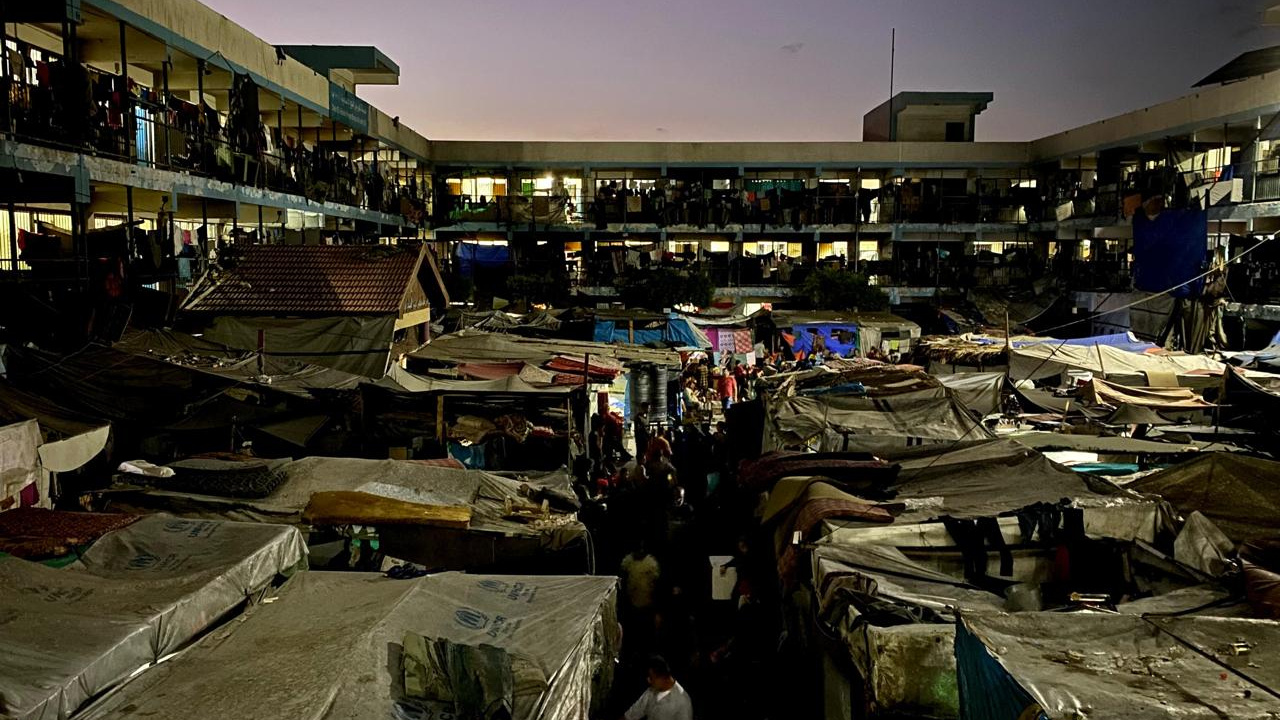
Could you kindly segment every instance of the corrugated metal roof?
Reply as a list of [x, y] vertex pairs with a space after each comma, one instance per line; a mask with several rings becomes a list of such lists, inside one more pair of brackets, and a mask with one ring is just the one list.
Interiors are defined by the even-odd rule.
[[410, 282], [416, 282], [415, 274], [421, 250], [381, 246], [305, 246], [260, 245], [244, 248], [242, 257], [203, 291], [198, 291], [186, 305], [186, 311], [215, 314], [280, 314], [325, 315], [398, 313]]

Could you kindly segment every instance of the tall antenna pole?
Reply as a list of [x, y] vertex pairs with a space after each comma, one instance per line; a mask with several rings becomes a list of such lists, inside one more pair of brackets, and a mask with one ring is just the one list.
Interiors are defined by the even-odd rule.
[[[890, 87], [889, 98], [891, 103], [893, 97], [894, 91], [895, 59], [896, 61], [896, 28], [891, 28], [891, 60]], [[892, 107], [890, 107], [890, 111], [892, 114]]]

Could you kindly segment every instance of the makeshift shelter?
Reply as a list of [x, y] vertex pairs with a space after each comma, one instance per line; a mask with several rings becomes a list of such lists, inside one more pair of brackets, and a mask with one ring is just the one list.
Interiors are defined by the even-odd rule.
[[230, 347], [327, 367], [378, 379], [386, 372], [397, 333], [407, 333], [415, 347], [426, 341], [430, 311], [426, 292], [420, 281], [426, 248], [409, 249], [385, 246], [317, 246], [257, 245], [245, 247], [234, 261], [225, 261], [221, 273], [203, 277], [181, 309], [186, 315], [204, 319], [206, 338]]
[[1163, 354], [1130, 352], [1110, 345], [1085, 346], [1042, 343], [1014, 349], [1010, 352], [1009, 375], [1013, 380], [1040, 380], [1065, 375], [1069, 370], [1084, 371], [1118, 384], [1129, 386], [1174, 387], [1202, 388], [1217, 385], [1226, 365], [1201, 355]]
[[663, 345], [674, 347], [707, 350], [713, 348], [708, 336], [687, 318], [676, 313], [658, 315], [635, 313], [613, 315], [597, 313], [593, 340], [599, 343], [658, 346]]
[[872, 312], [846, 314], [830, 312], [794, 313], [774, 312], [773, 319], [775, 326], [789, 337], [788, 343], [793, 352], [813, 353], [815, 347], [836, 353], [843, 357], [854, 355], [864, 356], [873, 348], [886, 355], [897, 353], [908, 356], [922, 335], [918, 324], [890, 313]]
[[1280, 423], [1275, 422], [1280, 415], [1280, 394], [1261, 385], [1243, 371], [1236, 369], [1230, 369], [1221, 380], [1223, 389], [1219, 422], [1224, 425], [1235, 428], [1244, 428], [1268, 435], [1280, 434]]
[[951, 390], [954, 398], [971, 411], [981, 416], [999, 413], [1002, 407], [1002, 394], [1005, 382], [1005, 373], [993, 372], [980, 373], [969, 372], [939, 375], [937, 379], [941, 384]]
[[[580, 380], [571, 384], [555, 384], [553, 374], [530, 366], [519, 374], [488, 380], [452, 380], [415, 375], [397, 367], [381, 380], [361, 387], [361, 406], [366, 438], [369, 443], [401, 448], [420, 447], [419, 457], [454, 457], [470, 468], [485, 470], [549, 470], [570, 466], [577, 449], [571, 439], [574, 432], [585, 432], [586, 390]], [[545, 376], [537, 388], [524, 379], [536, 370]]]
[[680, 367], [681, 361], [679, 353], [673, 350], [610, 343], [553, 339], [531, 338], [468, 329], [438, 337], [428, 344], [408, 354], [411, 369], [419, 362], [453, 366], [464, 363], [499, 363], [520, 362], [541, 366], [561, 356], [579, 360], [590, 354], [592, 364], [613, 361], [618, 365], [634, 362], [647, 362], [669, 367]]
[[362, 376], [320, 365], [304, 363], [284, 357], [265, 354], [255, 351], [237, 350], [206, 339], [171, 330], [148, 330], [130, 329], [112, 348], [119, 351], [162, 361], [238, 383], [309, 399], [325, 392], [351, 390], [368, 379]]
[[1006, 439], [945, 448], [914, 448], [887, 454], [901, 467], [896, 481], [875, 489], [894, 516], [890, 525], [859, 514], [825, 520], [811, 557], [812, 595], [816, 617], [838, 636], [860, 679], [863, 696], [853, 696], [847, 679], [828, 675], [824, 681], [827, 697], [846, 698], [872, 715], [949, 718], [958, 716], [953, 623], [958, 611], [1034, 610], [1065, 597], [1065, 589], [1108, 589], [1126, 581], [1122, 563], [1111, 560], [1110, 547], [1137, 547], [1154, 541], [1164, 520], [1158, 504], [1096, 493], [1087, 481]]
[[0, 511], [21, 507], [51, 508], [56, 492], [54, 485], [57, 473], [75, 471], [99, 455], [106, 448], [110, 435], [110, 426], [106, 425], [59, 440], [47, 442], [36, 419], [0, 427]]
[[[273, 467], [281, 480], [263, 497], [249, 497], [170, 489], [163, 480], [148, 480], [146, 485], [126, 477], [101, 498], [115, 511], [168, 511], [190, 516], [303, 525], [309, 504], [321, 493], [352, 492], [419, 505], [470, 509], [469, 521], [464, 528], [429, 521], [402, 523], [401, 518], [415, 516], [412, 512], [390, 518], [371, 504], [365, 516], [345, 516], [341, 522], [306, 522], [341, 530], [344, 526], [363, 525], [376, 529], [381, 550], [387, 555], [433, 567], [452, 569], [472, 569], [502, 563], [530, 563], [539, 558], [548, 559], [559, 551], [581, 550], [585, 530], [573, 513], [577, 500], [564, 474], [516, 480], [485, 472], [442, 467], [422, 461], [311, 457]], [[520, 517], [510, 510], [537, 504], [547, 498], [549, 513]], [[575, 555], [575, 567], [587, 564]]]
[[955, 646], [961, 717], [973, 720], [1013, 720], [1035, 717], [1063, 720], [1085, 717], [1144, 719], [1187, 718], [1271, 718], [1280, 713], [1280, 701], [1274, 693], [1280, 676], [1280, 623], [1258, 620], [1204, 617], [1147, 617], [1094, 613], [1025, 613], [1009, 615], [965, 612], [957, 623]]
[[270, 584], [278, 575], [290, 572], [306, 561], [307, 550], [297, 529], [274, 525], [188, 520], [155, 514], [103, 535], [69, 567], [57, 569], [18, 558], [0, 556], [0, 648], [0, 694], [5, 704], [5, 717], [19, 720], [68, 718], [88, 699], [123, 681], [136, 670], [174, 652]]
[[1176, 387], [1129, 387], [1108, 382], [1095, 377], [1085, 387], [1085, 397], [1091, 404], [1107, 405], [1113, 407], [1130, 406], [1169, 411], [1202, 410], [1212, 408], [1213, 404], [1208, 402], [1188, 388]]
[[887, 397], [870, 397], [835, 395], [776, 399], [768, 402], [764, 447], [769, 450], [801, 445], [811, 446], [820, 451], [857, 451], [878, 452], [891, 448], [902, 448], [925, 443], [941, 443], [990, 438], [990, 432], [978, 422], [952, 397], [947, 389], [939, 387]]
[[151, 669], [86, 713], [83, 720], [103, 720], [143, 716], [240, 718], [266, 715], [283, 720], [306, 720], [319, 717], [370, 718], [467, 718], [510, 717], [516, 720], [574, 720], [598, 714], [610, 688], [620, 640], [616, 610], [616, 578], [595, 577], [547, 577], [441, 574], [410, 581], [350, 573], [304, 573], [287, 582], [272, 604], [256, 608], [227, 631], [211, 635], [175, 659]]
[[1280, 462], [1251, 457], [1246, 455], [1215, 452], [1200, 455], [1186, 462], [1139, 479], [1128, 485], [1130, 490], [1159, 496], [1183, 513], [1198, 511], [1210, 520], [1233, 541], [1238, 543], [1280, 536]]
[[[260, 440], [275, 438], [287, 443], [282, 452], [294, 452], [306, 446], [312, 433], [290, 431], [279, 423], [320, 416], [324, 422], [333, 410], [321, 402], [323, 393], [350, 389], [354, 376], [338, 371], [277, 361], [266, 364], [266, 372], [279, 371], [279, 375], [258, 375], [256, 359], [240, 358], [221, 368], [202, 355], [200, 360], [175, 361], [180, 355], [138, 354], [92, 344], [71, 355], [63, 356], [25, 347], [9, 346], [7, 356], [10, 384], [23, 393], [38, 396], [73, 417], [101, 418], [100, 424], [112, 423], [118, 450], [134, 457], [233, 450], [233, 436], [248, 430], [250, 438]], [[176, 334], [167, 338], [180, 344]]]

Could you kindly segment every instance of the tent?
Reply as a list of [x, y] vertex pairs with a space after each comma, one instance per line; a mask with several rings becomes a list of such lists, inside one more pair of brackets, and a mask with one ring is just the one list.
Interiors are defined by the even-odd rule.
[[1010, 353], [1009, 376], [1015, 380], [1041, 380], [1061, 375], [1070, 370], [1088, 371], [1117, 383], [1130, 386], [1158, 386], [1171, 384], [1186, 387], [1208, 387], [1218, 383], [1224, 369], [1224, 364], [1201, 355], [1161, 354], [1131, 352], [1108, 345], [1084, 346], [1045, 343], [1015, 348]]
[[873, 347], [888, 353], [909, 353], [921, 336], [921, 329], [918, 324], [890, 313], [878, 312], [852, 313], [836, 313], [828, 312], [798, 313], [777, 312], [772, 315], [775, 326], [793, 336], [790, 344], [793, 352], [812, 352], [816, 338], [821, 338], [826, 349], [842, 356], [854, 354], [864, 355]]
[[[85, 713], [84, 720], [150, 717], [247, 718], [268, 716], [282, 720], [309, 720], [313, 718], [412, 718], [491, 717], [468, 706], [506, 707], [515, 720], [574, 720], [598, 713], [610, 685], [620, 640], [615, 607], [615, 577], [544, 577], [441, 574], [408, 581], [355, 573], [304, 573], [288, 581], [272, 604], [255, 608], [230, 629], [207, 637], [179, 657], [150, 670]], [[453, 693], [458, 703], [417, 697]], [[483, 683], [468, 683], [470, 674], [483, 676]]]
[[1130, 490], [1158, 495], [1184, 513], [1199, 511], [1214, 523], [1232, 540], [1238, 543], [1280, 535], [1280, 463], [1244, 455], [1216, 452], [1204, 454], [1186, 462], [1139, 479], [1128, 486]]
[[889, 448], [903, 448], [924, 443], [940, 443], [991, 438], [989, 431], [971, 417], [965, 409], [951, 397], [947, 389], [939, 387], [887, 397], [876, 398], [833, 395], [787, 398], [769, 402], [766, 435], [766, 448], [780, 449], [786, 446], [815, 443], [819, 451], [858, 451], [877, 452]]
[[943, 386], [951, 390], [956, 400], [973, 412], [983, 416], [1000, 413], [1002, 405], [1002, 392], [1004, 385], [1005, 374], [996, 372], [970, 372], [941, 375], [937, 378]]
[[[380, 546], [389, 555], [435, 567], [462, 569], [530, 558], [544, 551], [557, 551], [580, 540], [585, 532], [573, 513], [556, 511], [542, 522], [528, 523], [507, 518], [505, 503], [523, 504], [529, 502], [521, 486], [545, 495], [561, 509], [576, 502], [564, 474], [520, 481], [485, 472], [436, 466], [420, 461], [311, 457], [283, 464], [276, 470], [284, 480], [264, 497], [256, 499], [192, 493], [165, 489], [162, 483], [128, 492], [118, 487], [108, 493], [112, 509], [143, 512], [161, 510], [193, 516], [261, 522], [301, 524], [304, 512], [315, 494], [326, 492], [356, 492], [423, 505], [471, 508], [470, 523], [466, 529], [401, 525], [379, 527]], [[371, 515], [366, 525], [378, 526], [377, 519]]]
[[580, 358], [590, 354], [592, 364], [612, 360], [619, 364], [633, 362], [648, 362], [667, 367], [681, 367], [680, 354], [674, 350], [573, 340], [527, 338], [501, 333], [493, 333], [472, 329], [467, 329], [437, 337], [431, 342], [408, 355], [412, 359], [454, 365], [461, 363], [486, 363], [519, 361], [539, 365], [549, 362], [561, 354]]
[[676, 347], [706, 350], [712, 348], [712, 344], [707, 335], [687, 318], [673, 312], [661, 318], [616, 319], [601, 317], [596, 318], [593, 340], [600, 343], [631, 345], [671, 345]]
[[[1017, 614], [963, 613], [957, 624], [955, 645], [961, 717], [967, 720], [1015, 720], [1040, 717], [1057, 720], [1091, 717], [1135, 720], [1177, 718], [1272, 718], [1280, 714], [1280, 701], [1274, 691], [1280, 681], [1280, 622], [1210, 617], [1143, 617], [1094, 613], [1021, 613]], [[1243, 640], [1246, 650], [1232, 653], [1233, 644]]]
[[282, 526], [180, 519], [155, 514], [102, 536], [71, 566], [59, 569], [12, 557], [0, 556], [0, 659], [0, 694], [6, 705], [5, 718], [53, 720], [69, 717], [88, 699], [122, 681], [135, 670], [177, 650], [281, 575], [304, 563], [308, 552], [297, 529]]
[[1129, 387], [1108, 382], [1095, 376], [1085, 388], [1085, 396], [1090, 403], [1108, 405], [1113, 407], [1132, 406], [1171, 411], [1186, 410], [1203, 410], [1214, 406], [1188, 388], [1152, 387]]

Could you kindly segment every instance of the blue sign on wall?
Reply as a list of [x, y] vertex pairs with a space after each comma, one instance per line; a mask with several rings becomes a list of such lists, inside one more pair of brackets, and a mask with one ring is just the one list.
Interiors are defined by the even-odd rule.
[[329, 96], [329, 115], [331, 119], [346, 125], [359, 133], [368, 133], [369, 105], [354, 94], [331, 81]]

